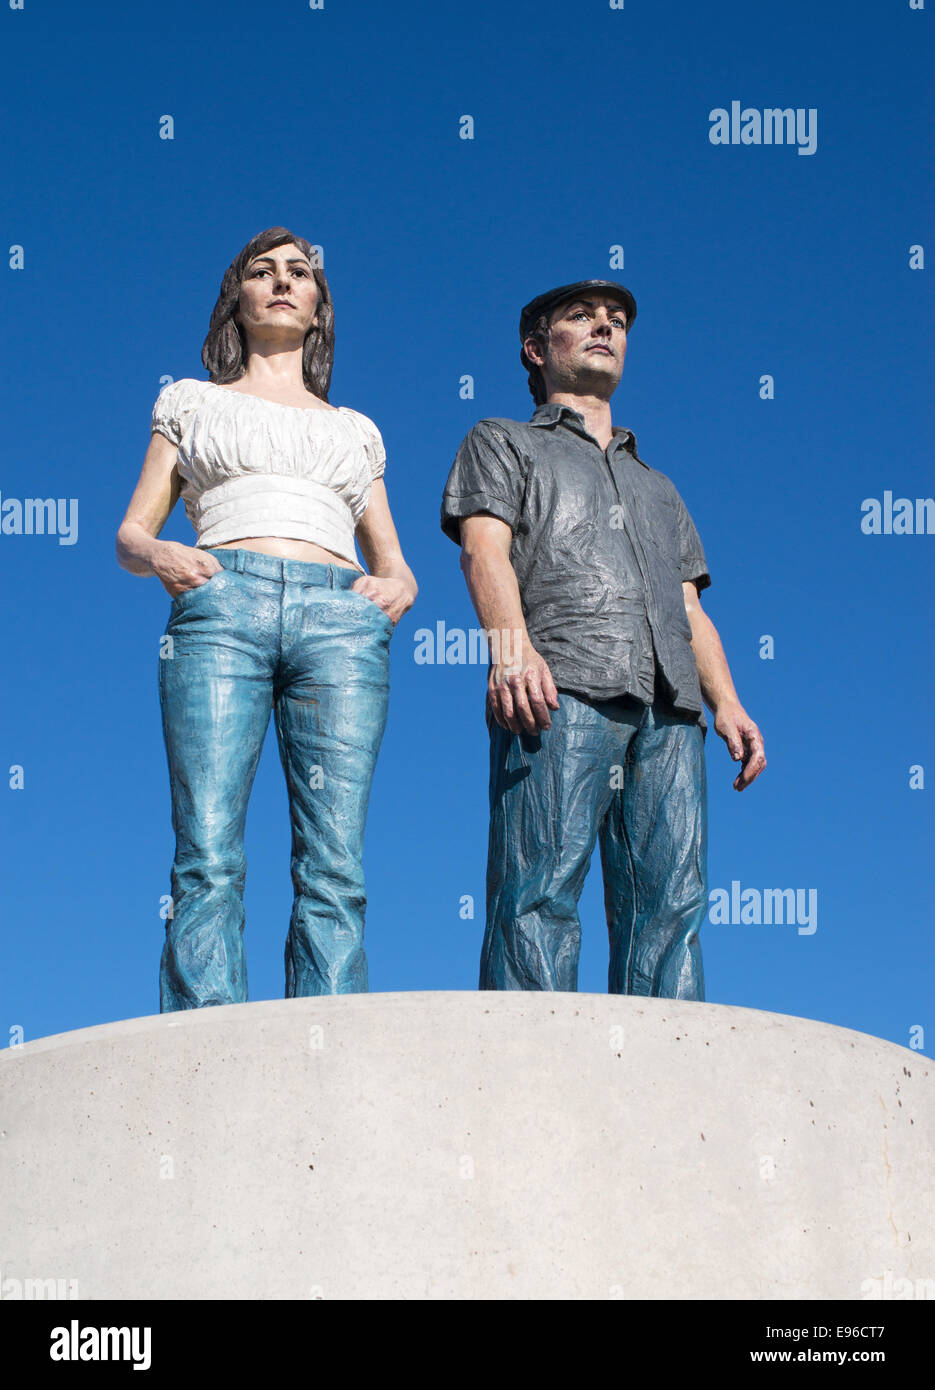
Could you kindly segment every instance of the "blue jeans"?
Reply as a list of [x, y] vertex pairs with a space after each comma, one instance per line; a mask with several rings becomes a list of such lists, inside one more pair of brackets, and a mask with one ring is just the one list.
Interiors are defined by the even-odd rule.
[[177, 847], [171, 874], [172, 905], [161, 962], [160, 1008], [164, 1012], [247, 1000], [243, 894], [246, 868], [243, 840], [247, 806], [272, 709], [291, 807], [294, 901], [285, 952], [286, 997], [367, 991], [368, 981], [363, 939], [366, 900], [362, 867], [363, 833], [373, 773], [386, 722], [389, 684], [389, 649], [394, 623], [373, 600], [349, 588], [361, 575], [349, 567], [276, 558], [245, 549], [211, 549], [223, 568], [206, 582], [173, 598], [159, 665], [159, 689]]
[[487, 919], [480, 974], [480, 989], [576, 991], [581, 934], [577, 907], [595, 843], [599, 838], [610, 946], [608, 992], [696, 1000], [705, 998], [699, 931], [707, 912], [707, 847], [706, 774], [701, 726], [658, 702], [648, 707], [631, 700], [588, 701], [559, 690], [559, 710], [550, 712], [551, 728], [536, 734], [513, 734], [490, 720], [490, 826], [487, 879]]

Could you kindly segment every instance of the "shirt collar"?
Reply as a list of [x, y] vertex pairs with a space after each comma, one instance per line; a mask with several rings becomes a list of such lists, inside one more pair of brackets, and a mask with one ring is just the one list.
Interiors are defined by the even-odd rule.
[[[578, 422], [582, 430], [584, 429], [584, 416], [565, 403], [545, 402], [537, 407], [529, 423], [536, 426], [553, 425], [561, 420], [566, 412]], [[614, 436], [644, 467], [648, 467], [643, 460], [639, 458], [636, 447], [636, 438], [633, 432], [626, 427], [614, 426], [612, 432]]]

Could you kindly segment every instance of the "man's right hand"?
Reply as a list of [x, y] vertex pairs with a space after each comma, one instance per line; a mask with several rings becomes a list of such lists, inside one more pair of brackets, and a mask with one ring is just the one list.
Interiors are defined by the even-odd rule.
[[167, 591], [173, 598], [182, 592], [203, 584], [223, 567], [215, 556], [205, 550], [175, 542], [157, 542], [150, 561], [153, 572], [160, 580]]
[[533, 733], [551, 728], [549, 709], [559, 709], [557, 690], [547, 663], [534, 648], [528, 638], [520, 639], [520, 649], [509, 664], [501, 660], [492, 664], [489, 672], [487, 698], [490, 711], [501, 726], [515, 733], [526, 732]]
[[483, 512], [460, 519], [461, 563], [474, 607], [486, 631], [490, 645], [491, 664], [488, 678], [487, 709], [501, 726], [516, 734], [551, 728], [550, 709], [559, 709], [557, 691], [547, 664], [531, 644], [527, 633], [517, 578], [510, 560], [512, 540], [511, 527], [500, 518]]

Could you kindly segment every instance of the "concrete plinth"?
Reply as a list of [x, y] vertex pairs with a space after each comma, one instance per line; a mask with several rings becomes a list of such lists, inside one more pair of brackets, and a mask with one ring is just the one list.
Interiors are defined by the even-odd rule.
[[724, 1006], [587, 994], [398, 993], [267, 1002], [142, 1018], [43, 1039], [0, 1055], [0, 1295], [10, 1297], [29, 1280], [53, 1281], [80, 1298], [566, 1299], [935, 1297], [935, 1069], [926, 1057], [867, 1035], [789, 1016]]

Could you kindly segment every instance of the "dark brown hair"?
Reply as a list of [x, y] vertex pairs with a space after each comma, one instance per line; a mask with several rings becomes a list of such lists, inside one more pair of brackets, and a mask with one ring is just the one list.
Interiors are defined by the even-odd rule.
[[242, 278], [253, 259], [280, 245], [294, 243], [309, 260], [319, 292], [317, 323], [309, 329], [303, 344], [302, 373], [306, 388], [327, 403], [334, 357], [334, 315], [332, 298], [323, 270], [315, 264], [316, 256], [310, 243], [281, 226], [274, 226], [260, 233], [247, 243], [225, 272], [218, 297], [211, 315], [209, 330], [202, 348], [202, 361], [209, 373], [209, 380], [216, 384], [229, 383], [242, 377], [246, 369], [246, 345], [244, 332], [234, 319], [239, 303]]
[[[526, 336], [533, 338], [541, 352], [545, 355], [548, 345], [550, 333], [550, 313], [544, 313], [538, 317]], [[537, 407], [547, 401], [547, 394], [541, 370], [538, 365], [532, 364], [528, 372], [528, 386]]]

